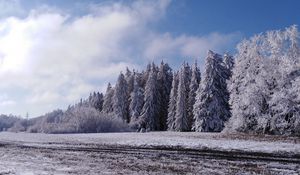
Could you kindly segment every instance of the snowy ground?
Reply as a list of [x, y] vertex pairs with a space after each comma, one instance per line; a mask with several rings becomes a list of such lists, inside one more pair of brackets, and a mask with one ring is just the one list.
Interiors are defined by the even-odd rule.
[[216, 174], [300, 174], [300, 139], [296, 138], [267, 136], [256, 137], [252, 136], [233, 135], [229, 136], [213, 133], [185, 133], [163, 132], [139, 133], [77, 134], [56, 135], [2, 132], [0, 135], [0, 174], [111, 174]]

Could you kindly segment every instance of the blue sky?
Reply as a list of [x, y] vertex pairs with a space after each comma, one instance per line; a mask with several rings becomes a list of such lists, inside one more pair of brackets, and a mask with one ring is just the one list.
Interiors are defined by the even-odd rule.
[[184, 1], [178, 0], [171, 4], [165, 21], [161, 23], [161, 30], [169, 31], [173, 30], [174, 33], [180, 33], [184, 32], [196, 35], [201, 35], [216, 31], [223, 33], [228, 33], [236, 31], [240, 31], [244, 36], [248, 37], [261, 32], [272, 29], [278, 29], [295, 24], [300, 24], [300, 12], [299, 14], [300, 1], [294, 0], [198, 0]]
[[227, 51], [234, 54], [236, 44], [244, 38], [269, 30], [285, 28], [293, 24], [300, 25], [299, 1], [295, 0], [173, 0], [124, 1], [70, 0], [0, 0], [0, 62], [0, 81], [5, 83], [0, 83], [0, 113], [10, 114], [11, 113], [23, 116], [28, 112], [32, 116], [37, 116], [57, 108], [65, 109], [67, 105], [75, 103], [82, 97], [86, 97], [91, 91], [104, 91], [108, 82], [114, 82], [118, 74], [127, 67], [142, 70], [148, 62], [153, 61], [158, 62], [162, 59], [170, 63], [172, 67], [176, 68], [184, 61], [192, 62], [197, 59], [202, 69], [207, 50], [211, 49], [222, 54]]

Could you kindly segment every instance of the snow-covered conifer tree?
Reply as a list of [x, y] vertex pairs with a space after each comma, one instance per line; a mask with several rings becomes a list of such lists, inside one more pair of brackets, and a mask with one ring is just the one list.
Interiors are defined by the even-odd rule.
[[191, 129], [190, 122], [188, 114], [188, 100], [189, 88], [191, 71], [189, 66], [187, 63], [183, 63], [183, 64], [180, 70], [179, 75], [178, 89], [177, 96], [176, 110], [175, 119], [175, 123], [174, 128], [175, 126], [175, 131], [190, 131]]
[[197, 91], [196, 102], [194, 106], [194, 112], [195, 122], [193, 127], [196, 131], [213, 132], [218, 132], [223, 130], [224, 124], [228, 119], [230, 115], [228, 100], [229, 95], [227, 90], [226, 79], [228, 77], [226, 68], [222, 65], [222, 57], [219, 55], [211, 51], [209, 51], [206, 59], [204, 76], [198, 90]]
[[192, 70], [191, 81], [189, 87], [189, 91], [190, 89], [188, 96], [188, 109], [189, 126], [192, 126], [194, 117], [193, 110], [193, 105], [195, 104], [196, 92], [199, 86], [201, 79], [201, 74], [199, 69], [197, 65], [197, 64], [196, 60], [195, 62], [192, 66]]
[[142, 83], [141, 76], [140, 74], [135, 74], [134, 77], [134, 85], [132, 93], [131, 91], [130, 100], [131, 98], [130, 103], [129, 109], [130, 115], [130, 123], [133, 127], [137, 129], [138, 128], [139, 118], [140, 114], [141, 114], [144, 103], [144, 91], [141, 84]]
[[128, 96], [128, 98], [133, 90], [134, 82], [134, 77], [136, 73], [133, 69], [133, 71], [131, 71], [127, 68], [126, 67], [125, 79], [127, 83]]
[[148, 63], [146, 67], [146, 71], [145, 69], [141, 74], [142, 74], [142, 86], [145, 90], [146, 83], [148, 79], [149, 75], [151, 71], [152, 64], [150, 63]]
[[114, 94], [114, 90], [109, 82], [107, 88], [104, 98], [103, 103], [103, 107], [102, 112], [107, 114], [113, 112], [113, 101], [112, 101]]
[[128, 101], [128, 89], [127, 83], [125, 79], [125, 77], [123, 73], [120, 73], [115, 88], [115, 92], [113, 98], [113, 107], [115, 116], [122, 119], [127, 122], [129, 122], [129, 114], [128, 106], [129, 108]]
[[100, 112], [102, 111], [103, 105], [103, 94], [98, 92], [97, 93], [95, 92], [91, 94], [90, 95], [88, 99], [88, 104], [89, 102], [88, 106], [91, 107], [93, 107], [99, 111]]
[[172, 88], [171, 90], [169, 103], [168, 108], [168, 116], [167, 120], [168, 130], [172, 131], [175, 130], [175, 119], [176, 111], [177, 95], [179, 79], [179, 73], [177, 70], [177, 72], [173, 74]]
[[232, 56], [227, 53], [226, 54], [225, 52], [223, 61], [226, 68], [228, 69], [229, 73], [229, 78], [230, 78], [232, 74], [232, 70], [234, 65], [234, 60]]
[[160, 99], [159, 94], [159, 90], [157, 86], [157, 70], [154, 64], [152, 64], [151, 69], [149, 73], [148, 79], [146, 83], [144, 95], [144, 104], [140, 118], [140, 128], [142, 128], [150, 131], [154, 131], [159, 129], [159, 118], [158, 120], [160, 106], [159, 99]]
[[160, 97], [159, 101], [160, 101], [159, 119], [159, 130], [165, 130], [167, 129], [167, 125], [168, 107], [170, 97], [170, 93], [172, 84], [172, 71], [168, 64], [161, 62], [161, 65], [160, 65], [157, 77], [158, 81], [157, 82], [157, 86], [159, 87]]

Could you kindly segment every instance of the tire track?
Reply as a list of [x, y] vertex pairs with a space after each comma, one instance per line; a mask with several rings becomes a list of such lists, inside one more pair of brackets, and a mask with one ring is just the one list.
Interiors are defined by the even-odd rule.
[[157, 156], [164, 156], [168, 157], [176, 155], [176, 156], [181, 155], [196, 159], [206, 158], [207, 159], [224, 159], [234, 161], [263, 161], [272, 162], [289, 163], [293, 163], [300, 164], [300, 154], [274, 153], [250, 152], [249, 151], [233, 150], [228, 151], [224, 150], [218, 150], [206, 148], [198, 149], [190, 149], [181, 147], [177, 147], [147, 146], [140, 147], [117, 145], [95, 145], [83, 144], [79, 145], [69, 144], [63, 144], [51, 143], [43, 144], [19, 142], [0, 142], [0, 147], [14, 147], [24, 149], [46, 149], [54, 151], [69, 151], [92, 152], [98, 152], [114, 154], [140, 155]]

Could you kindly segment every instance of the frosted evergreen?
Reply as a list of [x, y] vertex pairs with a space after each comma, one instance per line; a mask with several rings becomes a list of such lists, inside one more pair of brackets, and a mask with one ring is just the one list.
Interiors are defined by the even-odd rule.
[[113, 107], [115, 116], [122, 119], [127, 122], [129, 122], [129, 113], [128, 106], [129, 108], [128, 99], [129, 99], [128, 94], [128, 87], [127, 82], [125, 79], [125, 78], [124, 74], [121, 73], [118, 78], [118, 80], [115, 87], [115, 92], [113, 98]]
[[87, 106], [93, 107], [99, 111], [101, 112], [103, 108], [103, 104], [104, 98], [102, 93], [97, 92], [97, 93], [95, 92], [93, 93], [91, 93], [88, 99], [88, 103], [89, 105]]
[[179, 79], [179, 73], [177, 70], [177, 72], [173, 74], [172, 88], [171, 90], [169, 103], [168, 108], [168, 115], [167, 122], [168, 130], [172, 131], [175, 130], [175, 121], [176, 109], [177, 95]]
[[224, 54], [224, 58], [223, 60], [225, 68], [227, 68], [227, 69], [229, 72], [229, 77], [233, 76], [232, 75], [232, 70], [234, 66], [234, 61], [233, 56], [232, 56], [227, 53]]
[[134, 82], [133, 91], [131, 92], [130, 99], [130, 104], [129, 108], [130, 116], [130, 122], [131, 126], [135, 129], [138, 129], [139, 119], [140, 114], [141, 114], [144, 103], [144, 91], [141, 84], [141, 76], [142, 75], [136, 74], [134, 76]]
[[102, 112], [107, 114], [113, 112], [113, 102], [114, 90], [111, 85], [112, 84], [108, 83], [107, 89], [105, 94], [103, 104], [103, 108]]
[[190, 122], [188, 114], [188, 102], [189, 86], [190, 82], [191, 70], [188, 64], [184, 62], [184, 63], [181, 68], [179, 74], [179, 78], [177, 96], [176, 110], [175, 119], [175, 131], [190, 131], [191, 129]]
[[172, 81], [172, 71], [168, 64], [161, 62], [161, 63], [157, 77], [157, 85], [159, 88], [160, 98], [159, 121], [159, 130], [167, 130], [167, 123], [168, 111], [168, 107], [170, 96]]
[[193, 129], [198, 132], [202, 131], [203, 132], [218, 132], [223, 130], [224, 124], [228, 119], [230, 115], [228, 100], [229, 95], [227, 90], [226, 81], [228, 77], [227, 73], [228, 73], [227, 69], [223, 66], [222, 61], [223, 61], [221, 56], [211, 51], [209, 51], [206, 59], [204, 75], [200, 86], [197, 92], [196, 101], [194, 108], [194, 113], [195, 121]]
[[140, 118], [140, 128], [149, 131], [154, 131], [159, 129], [159, 120], [158, 116], [159, 116], [160, 103], [159, 98], [160, 100], [159, 94], [159, 90], [157, 84], [157, 72], [156, 68], [154, 64], [152, 64], [151, 70], [149, 73], [148, 79], [145, 86], [144, 101], [145, 102], [142, 111]]
[[194, 107], [196, 96], [196, 92], [199, 87], [199, 86], [201, 79], [201, 74], [199, 69], [197, 65], [197, 64], [196, 60], [192, 67], [192, 71], [191, 80], [189, 87], [190, 90], [188, 96], [188, 109], [189, 126], [193, 126], [192, 125], [194, 122], [193, 105]]

